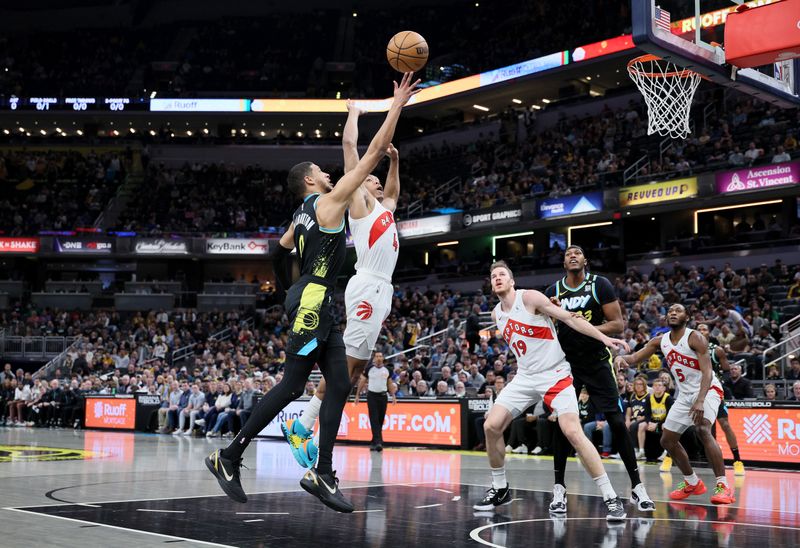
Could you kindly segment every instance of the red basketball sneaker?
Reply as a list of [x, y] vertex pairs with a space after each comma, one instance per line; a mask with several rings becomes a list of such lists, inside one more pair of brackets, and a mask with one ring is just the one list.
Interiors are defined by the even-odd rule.
[[721, 483], [718, 483], [714, 490], [714, 494], [710, 499], [713, 504], [730, 504], [736, 502], [734, 490], [731, 487]]
[[677, 485], [677, 489], [671, 492], [669, 496], [673, 500], [682, 500], [687, 498], [692, 495], [700, 495], [706, 493], [707, 490], [702, 480], [698, 480], [698, 483], [694, 485], [690, 485], [683, 481]]

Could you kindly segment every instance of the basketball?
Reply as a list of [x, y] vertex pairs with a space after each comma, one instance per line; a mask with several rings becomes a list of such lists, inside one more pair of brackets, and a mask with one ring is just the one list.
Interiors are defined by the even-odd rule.
[[421, 70], [427, 62], [429, 54], [428, 45], [425, 39], [418, 33], [411, 31], [401, 31], [393, 36], [388, 43], [386, 51], [388, 62], [394, 69], [400, 72], [415, 72]]

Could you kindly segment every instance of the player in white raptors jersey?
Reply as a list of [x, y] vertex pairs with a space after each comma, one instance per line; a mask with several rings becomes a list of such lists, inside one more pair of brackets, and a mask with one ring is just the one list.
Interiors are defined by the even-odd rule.
[[687, 327], [688, 315], [684, 306], [680, 304], [672, 304], [667, 313], [667, 321], [670, 331], [649, 341], [643, 348], [634, 354], [616, 357], [617, 363], [625, 362], [630, 365], [641, 363], [658, 351], [662, 353], [678, 387], [678, 396], [669, 411], [663, 427], [661, 442], [684, 476], [684, 481], [669, 495], [672, 500], [681, 500], [693, 495], [701, 495], [708, 490], [693, 470], [687, 454], [680, 442], [680, 437], [690, 426], [694, 425], [716, 477], [716, 485], [710, 501], [715, 504], [730, 504], [735, 502], [734, 490], [727, 483], [723, 458], [718, 444], [711, 431], [721, 402], [724, 397], [722, 385], [713, 373], [707, 341], [700, 333]]
[[491, 315], [517, 360], [517, 373], [498, 396], [489, 412], [484, 425], [487, 451], [492, 474], [492, 486], [481, 501], [473, 506], [474, 510], [485, 511], [511, 502], [511, 496], [504, 469], [505, 447], [503, 432], [517, 416], [539, 399], [557, 416], [559, 427], [578, 453], [583, 465], [599, 487], [608, 509], [607, 520], [622, 521], [626, 516], [623, 505], [610, 483], [597, 450], [583, 433], [578, 414], [578, 405], [569, 364], [559, 343], [552, 318], [558, 319], [578, 332], [598, 340], [609, 347], [617, 346], [628, 349], [624, 341], [607, 337], [582, 317], [573, 315], [552, 303], [544, 294], [534, 290], [516, 290], [512, 271], [504, 261], [493, 263], [490, 272], [492, 291], [501, 299]]
[[[399, 251], [398, 233], [393, 215], [400, 192], [398, 150], [391, 144], [386, 153], [390, 160], [385, 189], [377, 177], [370, 175], [364, 180], [361, 191], [355, 194], [348, 207], [349, 225], [356, 252], [356, 273], [348, 282], [345, 293], [345, 302], [347, 322], [343, 338], [346, 347], [347, 363], [352, 382], [356, 383], [370, 358], [383, 324], [391, 309], [393, 290], [391, 282]], [[323, 378], [299, 420], [288, 420], [280, 426], [298, 463], [305, 467], [313, 466], [318, 451], [311, 436], [325, 393], [326, 385]], [[347, 101], [348, 115], [343, 134], [344, 169], [347, 173], [359, 163], [357, 147], [359, 110], [352, 102]], [[382, 440], [373, 440], [373, 449], [382, 450]], [[396, 389], [392, 382], [390, 388], [392, 395]]]

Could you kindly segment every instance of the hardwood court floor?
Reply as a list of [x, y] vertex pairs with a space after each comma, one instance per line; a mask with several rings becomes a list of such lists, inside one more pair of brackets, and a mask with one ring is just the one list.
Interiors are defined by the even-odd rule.
[[[628, 520], [619, 526], [607, 526], [604, 507], [593, 483], [574, 461], [568, 469], [569, 513], [566, 519], [551, 518], [547, 513], [552, 479], [552, 461], [546, 457], [511, 457], [506, 466], [515, 501], [493, 512], [474, 512], [471, 505], [481, 498], [490, 479], [484, 454], [465, 452], [388, 449], [379, 455], [362, 446], [337, 446], [333, 460], [343, 487], [358, 509], [353, 515], [336, 514], [300, 489], [298, 482], [303, 473], [282, 441], [258, 441], [247, 450], [242, 477], [250, 500], [243, 506], [226, 499], [202, 462], [205, 455], [225, 442], [180, 437], [104, 432], [4, 428], [0, 430], [0, 480], [2, 498], [0, 546], [178, 546], [305, 547], [320, 544], [326, 547], [490, 546], [511, 547], [554, 546], [608, 547], [661, 546], [695, 547], [792, 546], [800, 545], [800, 473], [748, 469], [746, 478], [736, 480], [737, 503], [729, 507], [713, 507], [705, 495], [691, 499], [689, 504], [668, 502], [667, 493], [681, 480], [678, 472], [659, 474], [655, 466], [642, 466], [642, 478], [658, 506], [655, 514], [641, 514], [628, 504]], [[616, 490], [626, 499], [631, 492], [623, 464], [608, 460], [605, 464]], [[697, 471], [710, 484], [713, 480], [710, 471]]]

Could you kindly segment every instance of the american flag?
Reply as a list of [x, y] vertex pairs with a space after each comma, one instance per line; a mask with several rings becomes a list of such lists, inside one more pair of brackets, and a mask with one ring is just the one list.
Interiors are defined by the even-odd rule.
[[670, 24], [671, 24], [670, 14], [668, 11], [664, 10], [659, 7], [655, 8], [654, 18], [656, 25], [660, 28], [668, 32], [671, 32]]

